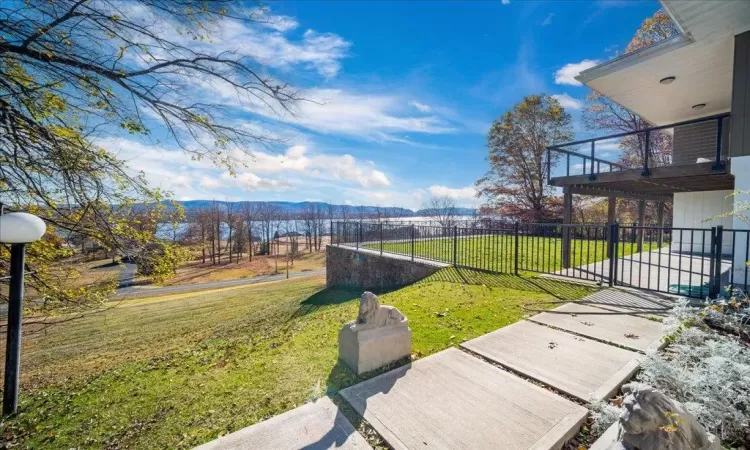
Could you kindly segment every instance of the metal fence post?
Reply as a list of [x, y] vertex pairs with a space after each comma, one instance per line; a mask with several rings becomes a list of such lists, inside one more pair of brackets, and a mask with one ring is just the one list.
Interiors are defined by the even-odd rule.
[[381, 222], [380, 227], [380, 253], [382, 256], [383, 252], [383, 225]]
[[609, 225], [608, 236], [608, 252], [610, 260], [609, 263], [609, 280], [608, 285], [611, 287], [616, 284], [616, 264], [618, 257], [617, 238], [619, 233], [617, 223], [613, 223]]
[[714, 236], [712, 240], [714, 242], [714, 246], [712, 258], [712, 264], [713, 272], [711, 277], [713, 282], [709, 293], [712, 298], [719, 296], [721, 292], [721, 264], [723, 249], [723, 226], [720, 225], [714, 228]]
[[724, 170], [725, 166], [722, 160], [722, 140], [723, 120], [721, 117], [717, 119], [717, 128], [716, 147], [716, 151], [715, 162], [713, 167], [713, 171], [720, 171]]
[[415, 255], [415, 225], [411, 223], [411, 260], [414, 261]]
[[355, 237], [356, 249], [359, 249], [359, 245], [361, 230], [362, 224], [361, 222], [357, 222], [357, 226], [355, 230]]
[[514, 224], [514, 274], [518, 277], [519, 269], [518, 271], [519, 265], [519, 223], [517, 220]]
[[454, 227], [453, 257], [453, 266], [455, 267], [457, 264], [457, 248], [458, 228], [456, 224]]
[[645, 136], [644, 164], [642, 174], [642, 176], [647, 177], [651, 175], [651, 172], [649, 167], [650, 153], [650, 131], [647, 130]]

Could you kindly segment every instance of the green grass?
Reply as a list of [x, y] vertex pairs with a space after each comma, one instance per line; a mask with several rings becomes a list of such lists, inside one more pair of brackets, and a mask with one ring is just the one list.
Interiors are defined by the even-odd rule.
[[[238, 288], [133, 300], [93, 316], [61, 324], [24, 339], [22, 392], [19, 414], [3, 422], [3, 438], [25, 448], [189, 448], [293, 408], [313, 398], [334, 393], [361, 380], [337, 361], [337, 333], [342, 324], [356, 317], [360, 290], [325, 288], [321, 276]], [[413, 333], [413, 353], [419, 358], [517, 321], [526, 314], [521, 306], [561, 299], [577, 299], [591, 292], [591, 288], [552, 280], [486, 274], [450, 268], [444, 270], [419, 283], [380, 295], [383, 303], [396, 306], [408, 316]]]
[[[515, 260], [515, 241], [512, 235], [497, 235], [460, 238], [456, 240], [456, 263], [461, 266], [511, 273], [514, 269]], [[558, 238], [526, 236], [520, 236], [518, 244], [519, 271], [523, 273], [536, 272], [550, 273], [561, 270], [562, 240]], [[593, 230], [591, 239], [571, 239], [571, 266], [580, 266], [602, 261], [606, 259], [606, 240], [593, 240]], [[415, 240], [414, 245], [414, 253], [416, 257], [431, 259], [452, 263], [454, 252], [454, 238], [438, 238], [426, 240]], [[412, 255], [412, 242], [387, 242], [383, 242], [383, 251]], [[621, 257], [637, 252], [637, 245], [630, 242], [619, 242], [618, 253]], [[643, 250], [647, 251], [656, 248], [656, 243], [643, 242]], [[380, 250], [380, 243], [364, 243], [365, 248]]]

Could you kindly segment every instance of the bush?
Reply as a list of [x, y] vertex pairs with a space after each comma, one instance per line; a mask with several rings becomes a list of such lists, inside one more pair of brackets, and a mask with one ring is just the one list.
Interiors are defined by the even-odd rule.
[[[709, 303], [703, 308], [691, 308], [687, 300], [680, 300], [664, 323], [670, 345], [666, 350], [649, 354], [642, 362], [638, 380], [651, 385], [684, 405], [705, 428], [721, 438], [724, 443], [747, 444], [747, 431], [750, 426], [750, 350], [737, 335], [716, 331], [708, 326], [717, 324], [738, 324], [741, 314], [731, 301], [720, 299]], [[602, 429], [613, 422], [613, 406], [592, 404], [595, 426]], [[725, 302], [729, 307], [717, 308]]]
[[157, 241], [148, 244], [141, 249], [136, 256], [137, 269], [139, 274], [147, 277], [156, 282], [162, 282], [173, 276], [176, 272], [177, 268], [188, 258], [188, 252], [180, 246], [162, 241]]

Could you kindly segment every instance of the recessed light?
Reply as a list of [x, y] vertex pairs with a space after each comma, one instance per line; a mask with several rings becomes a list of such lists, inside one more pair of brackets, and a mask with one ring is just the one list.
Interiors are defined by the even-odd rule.
[[666, 77], [660, 80], [660, 83], [666, 85], [671, 84], [674, 80], [675, 82], [676, 77], [672, 76], [668, 76], [670, 77]]
[[697, 110], [703, 109], [706, 105], [705, 103], [701, 103], [692, 106], [692, 109]]

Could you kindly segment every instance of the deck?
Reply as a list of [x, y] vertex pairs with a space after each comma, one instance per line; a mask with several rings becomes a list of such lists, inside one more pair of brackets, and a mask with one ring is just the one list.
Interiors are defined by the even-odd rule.
[[672, 194], [679, 192], [730, 190], [734, 189], [734, 176], [730, 172], [730, 163], [728, 160], [721, 171], [714, 171], [714, 162], [708, 162], [684, 165], [676, 165], [652, 168], [649, 176], [644, 176], [642, 168], [597, 173], [593, 175], [587, 174], [554, 177], [550, 178], [550, 185], [561, 187], [570, 187], [572, 194], [638, 198], [646, 200], [669, 200]]

